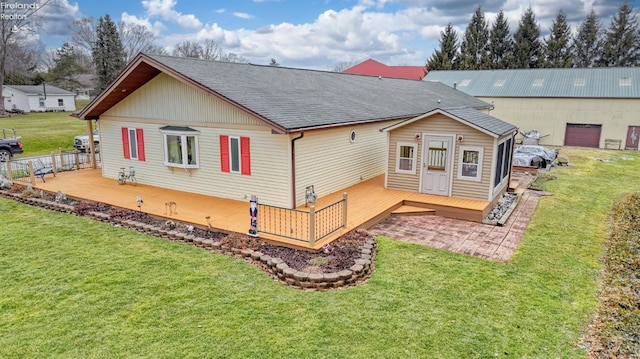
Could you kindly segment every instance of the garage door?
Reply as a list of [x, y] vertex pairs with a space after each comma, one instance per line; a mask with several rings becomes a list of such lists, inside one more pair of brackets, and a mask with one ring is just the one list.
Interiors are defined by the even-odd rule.
[[569, 146], [591, 147], [598, 148], [600, 143], [601, 125], [587, 124], [566, 124], [565, 141], [564, 145]]

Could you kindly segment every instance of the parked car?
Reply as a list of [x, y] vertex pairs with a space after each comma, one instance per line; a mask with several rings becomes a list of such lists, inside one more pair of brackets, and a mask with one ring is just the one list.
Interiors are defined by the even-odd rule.
[[[79, 135], [74, 137], [74, 148], [82, 152], [86, 152], [90, 151], [90, 141], [88, 135]], [[95, 129], [93, 133], [93, 141], [96, 152], [99, 152], [99, 129]]]
[[2, 128], [2, 138], [0, 138], [0, 162], [5, 162], [11, 159], [14, 154], [18, 154], [23, 153], [23, 145], [21, 141], [21, 137], [16, 136], [16, 131], [13, 129], [8, 129]]

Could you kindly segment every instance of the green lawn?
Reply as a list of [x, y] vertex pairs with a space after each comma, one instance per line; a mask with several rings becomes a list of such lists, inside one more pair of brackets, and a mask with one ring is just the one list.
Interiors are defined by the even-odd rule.
[[[24, 153], [16, 156], [16, 158], [47, 154], [52, 152], [56, 152], [61, 148], [65, 150], [72, 150], [74, 136], [82, 134], [87, 134], [88, 131], [86, 122], [72, 117], [70, 112], [35, 112], [24, 115], [8, 118], [0, 118], [0, 128], [12, 128], [17, 131], [17, 135], [22, 137]], [[77, 107], [80, 108], [86, 105], [86, 101], [77, 101]]]
[[[564, 149], [573, 166], [554, 170], [555, 180], [545, 182], [545, 189], [555, 195], [542, 198], [522, 241], [510, 263], [504, 264], [379, 237], [379, 249], [372, 278], [358, 287], [326, 292], [305, 292], [285, 287], [254, 267], [233, 258], [81, 218], [35, 208], [0, 198], [0, 358], [127, 358], [254, 357], [329, 358], [344, 357], [405, 358], [585, 358], [585, 352], [578, 344], [597, 307], [598, 276], [607, 230], [607, 215], [614, 201], [624, 193], [640, 190], [637, 174], [640, 167], [640, 155], [626, 152]], [[607, 163], [595, 158], [612, 158]]]

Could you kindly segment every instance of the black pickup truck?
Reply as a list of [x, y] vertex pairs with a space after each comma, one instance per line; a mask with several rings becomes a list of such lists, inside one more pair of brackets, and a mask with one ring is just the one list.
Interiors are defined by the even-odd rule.
[[2, 128], [2, 138], [0, 138], [0, 162], [4, 162], [10, 160], [14, 154], [18, 154], [23, 152], [23, 145], [19, 136], [16, 136], [16, 131], [13, 129], [8, 129]]

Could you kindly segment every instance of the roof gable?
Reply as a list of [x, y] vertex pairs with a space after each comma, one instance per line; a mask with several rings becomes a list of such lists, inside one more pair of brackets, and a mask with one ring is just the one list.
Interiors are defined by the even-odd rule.
[[461, 107], [484, 108], [491, 107], [487, 103], [438, 83], [397, 79], [380, 79], [375, 77], [354, 75], [333, 72], [236, 63], [221, 62], [165, 56], [139, 54], [112, 84], [76, 116], [85, 119], [96, 118], [141, 86], [162, 72], [220, 99], [252, 115], [271, 126], [277, 132], [294, 132], [309, 129], [414, 117], [437, 108], [456, 108]]
[[423, 81], [437, 81], [471, 95], [483, 97], [548, 97], [571, 98], [640, 98], [640, 67], [600, 68], [535, 69], [436, 71], [430, 71]]
[[390, 131], [409, 124], [429, 117], [439, 113], [482, 132], [492, 137], [497, 138], [513, 132], [517, 131], [517, 127], [494, 117], [477, 110], [468, 108], [439, 109], [439, 108], [430, 112], [398, 123], [383, 129], [384, 132]]

